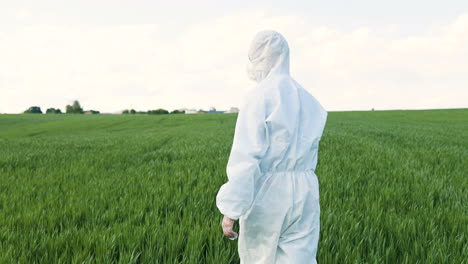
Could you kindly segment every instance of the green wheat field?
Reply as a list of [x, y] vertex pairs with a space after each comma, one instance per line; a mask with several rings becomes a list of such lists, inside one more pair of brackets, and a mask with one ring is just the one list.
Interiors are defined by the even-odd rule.
[[[161, 115], [23, 115], [0, 115], [0, 263], [238, 263], [237, 242], [223, 237], [220, 226], [221, 217], [214, 203], [217, 190], [226, 181], [225, 168], [229, 155], [237, 114]], [[320, 147], [317, 173], [320, 182], [321, 234], [317, 259], [319, 263], [468, 263], [468, 109], [445, 110], [336, 112], [330, 112]]]

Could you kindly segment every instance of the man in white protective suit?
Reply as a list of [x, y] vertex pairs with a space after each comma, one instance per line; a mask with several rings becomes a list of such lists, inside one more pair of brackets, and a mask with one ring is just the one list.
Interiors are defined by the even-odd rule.
[[290, 76], [289, 67], [289, 48], [286, 40], [280, 33], [273, 31], [262, 31], [255, 36], [248, 55], [250, 62], [248, 70], [249, 77], [258, 83], [257, 87], [248, 93], [238, 115], [233, 143], [227, 167], [228, 182], [221, 187], [216, 198], [217, 207], [224, 216], [222, 224], [224, 234], [233, 240], [238, 236], [233, 230], [234, 221], [238, 219], [240, 227], [238, 249], [241, 262], [245, 264], [260, 263], [283, 263], [287, 264], [302, 263], [316, 263], [316, 256], [320, 226], [319, 187], [317, 177], [314, 172], [317, 164], [319, 142], [326, 123], [327, 113], [317, 100]]

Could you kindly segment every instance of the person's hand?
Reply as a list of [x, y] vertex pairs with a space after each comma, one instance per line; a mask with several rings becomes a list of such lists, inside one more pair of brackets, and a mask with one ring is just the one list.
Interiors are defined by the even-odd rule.
[[236, 221], [226, 216], [225, 215], [222, 221], [222, 227], [224, 235], [228, 237], [230, 240], [234, 240], [237, 239], [238, 235], [237, 233], [233, 231], [234, 223]]

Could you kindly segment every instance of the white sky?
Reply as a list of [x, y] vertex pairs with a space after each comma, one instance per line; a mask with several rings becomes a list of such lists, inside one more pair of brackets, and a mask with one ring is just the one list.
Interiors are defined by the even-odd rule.
[[40, 106], [44, 112], [48, 107], [63, 108], [77, 98], [84, 108], [110, 112], [131, 108], [142, 110], [165, 108], [170, 110], [184, 107], [206, 109], [212, 106], [222, 109], [240, 105], [244, 93], [255, 86], [246, 76], [247, 50], [251, 40], [257, 31], [265, 29], [276, 29], [288, 39], [291, 51], [291, 68], [293, 77], [320, 100], [327, 110], [453, 108], [468, 107], [468, 1], [395, 0], [391, 1], [360, 0], [296, 1], [255, 1], [176, 0], [168, 1], [132, 0], [94, 0], [68, 1], [58, 0], [22, 1], [0, 0], [0, 113], [18, 113], [34, 105]]

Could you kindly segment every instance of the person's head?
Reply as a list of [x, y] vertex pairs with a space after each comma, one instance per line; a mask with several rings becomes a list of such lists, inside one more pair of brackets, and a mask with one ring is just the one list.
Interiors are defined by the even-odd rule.
[[257, 33], [251, 44], [248, 54], [248, 57], [250, 62], [247, 69], [249, 78], [257, 82], [259, 82], [266, 78], [270, 74], [289, 74], [289, 47], [285, 38], [278, 32], [270, 30], [267, 30]]

